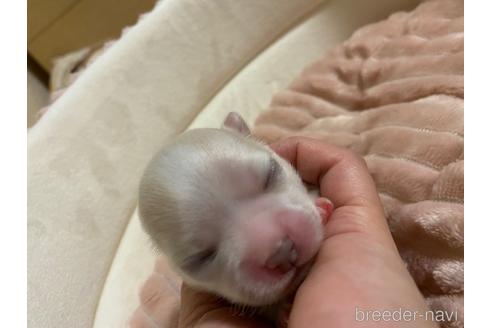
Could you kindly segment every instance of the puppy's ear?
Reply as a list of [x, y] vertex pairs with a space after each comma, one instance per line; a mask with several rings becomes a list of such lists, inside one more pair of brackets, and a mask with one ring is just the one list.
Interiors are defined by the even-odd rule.
[[245, 136], [249, 136], [251, 133], [249, 128], [247, 124], [242, 117], [238, 113], [234, 112], [230, 112], [227, 116], [223, 123], [222, 128], [230, 129], [239, 133]]

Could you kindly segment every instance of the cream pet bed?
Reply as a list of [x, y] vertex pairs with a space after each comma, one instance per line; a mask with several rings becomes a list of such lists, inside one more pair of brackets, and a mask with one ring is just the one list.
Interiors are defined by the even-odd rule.
[[267, 108], [272, 94], [283, 88], [309, 63], [320, 57], [332, 46], [348, 38], [353, 31], [362, 25], [382, 19], [394, 11], [414, 8], [418, 0], [380, 0], [366, 1], [344, 0], [235, 1], [165, 0], [91, 66], [53, 106], [28, 135], [28, 327], [123, 327], [138, 304], [138, 289], [153, 270], [155, 255], [141, 230], [135, 213], [138, 182], [143, 169], [150, 157], [166, 140], [190, 128], [218, 125], [229, 110], [239, 111], [251, 124], [263, 108]]

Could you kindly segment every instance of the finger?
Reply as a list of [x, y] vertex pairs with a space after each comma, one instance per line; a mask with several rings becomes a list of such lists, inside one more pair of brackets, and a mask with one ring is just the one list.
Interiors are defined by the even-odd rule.
[[211, 327], [232, 328], [251, 328], [255, 327], [264, 328], [270, 327], [258, 318], [239, 315], [232, 310], [230, 304], [218, 297], [209, 293], [198, 291], [183, 284], [181, 291], [181, 300], [182, 304], [180, 313], [179, 324], [179, 328], [186, 328], [190, 327], [199, 328]]
[[372, 179], [365, 164], [364, 160], [350, 151], [329, 144], [318, 140], [302, 137], [292, 137], [273, 144], [272, 143], [271, 148], [282, 157], [291, 163], [297, 170], [304, 181], [311, 184], [319, 185], [320, 189], [321, 195], [328, 198], [334, 203], [335, 207], [353, 205], [358, 205], [371, 206], [380, 202]]

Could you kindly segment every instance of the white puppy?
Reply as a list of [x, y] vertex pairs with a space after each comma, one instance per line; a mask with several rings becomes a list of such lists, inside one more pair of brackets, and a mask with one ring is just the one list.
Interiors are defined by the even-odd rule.
[[148, 166], [141, 181], [139, 198], [140, 216], [143, 226], [159, 250], [168, 256], [170, 262], [186, 283], [197, 288], [215, 293], [237, 304], [261, 307], [277, 303], [298, 287], [304, 276], [309, 263], [317, 252], [323, 237], [322, 221], [328, 213], [319, 210], [292, 166], [266, 146], [250, 137], [248, 127], [238, 114], [230, 113], [224, 123], [224, 129], [196, 129], [183, 133], [155, 156]]

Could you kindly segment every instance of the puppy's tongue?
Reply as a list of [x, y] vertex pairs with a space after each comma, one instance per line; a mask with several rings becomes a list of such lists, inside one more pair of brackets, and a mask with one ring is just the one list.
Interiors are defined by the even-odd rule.
[[315, 204], [321, 217], [321, 221], [324, 226], [327, 222], [332, 213], [333, 213], [334, 207], [333, 203], [327, 198], [323, 197], [320, 197], [315, 200]]

